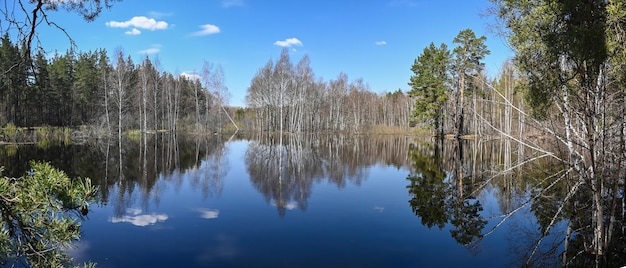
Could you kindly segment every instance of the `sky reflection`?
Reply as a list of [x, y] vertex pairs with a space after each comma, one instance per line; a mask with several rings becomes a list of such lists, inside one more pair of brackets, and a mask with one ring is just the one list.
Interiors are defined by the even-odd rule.
[[155, 213], [147, 214], [141, 214], [141, 209], [129, 208], [131, 209], [127, 209], [127, 213], [131, 215], [124, 215], [120, 217], [111, 217], [109, 221], [113, 223], [118, 223], [123, 222], [130, 223], [136, 226], [142, 227], [155, 224], [158, 222], [165, 222], [168, 218], [168, 214], [159, 214]]
[[200, 213], [200, 217], [204, 219], [215, 219], [219, 217], [219, 213], [221, 212], [217, 209], [210, 209], [200, 208], [196, 210]]
[[[458, 243], [450, 233], [461, 231], [446, 218], [441, 225], [425, 226], [420, 215], [433, 216], [438, 210], [420, 210], [421, 214], [416, 216], [409, 201], [430, 184], [413, 184], [406, 178], [413, 173], [419, 178], [415, 163], [430, 163], [428, 154], [408, 159], [409, 138], [368, 139], [360, 138], [340, 140], [331, 138], [314, 146], [315, 141], [285, 139], [289, 146], [283, 147], [270, 142], [240, 140], [223, 144], [208, 142], [185, 142], [176, 150], [155, 149], [156, 155], [146, 154], [147, 165], [140, 159], [139, 166], [127, 165], [125, 181], [99, 181], [102, 188], [109, 186], [101, 206], [93, 208], [83, 226], [84, 235], [80, 250], [71, 253], [79, 261], [94, 261], [101, 267], [457, 267], [506, 267], [520, 257], [513, 255], [512, 247], [526, 249], [521, 245], [512, 245], [511, 239], [528, 244], [528, 240], [520, 236], [519, 228], [502, 227], [481, 241], [476, 251]], [[500, 214], [503, 194], [491, 186], [480, 190], [466, 188], [464, 197], [470, 201], [464, 208], [473, 209], [478, 200], [485, 210], [476, 210], [476, 214], [487, 219]], [[527, 228], [527, 221], [536, 220], [529, 209], [510, 219]], [[159, 166], [177, 155], [181, 162]], [[463, 219], [466, 210], [458, 210], [453, 219]], [[439, 166], [443, 172], [443, 185], [447, 182], [446, 166]], [[489, 221], [487, 231], [496, 223]], [[468, 178], [464, 182], [468, 186], [472, 180]], [[166, 152], [177, 152], [173, 157]], [[148, 170], [156, 164], [156, 170]], [[415, 188], [421, 191], [408, 191]]]

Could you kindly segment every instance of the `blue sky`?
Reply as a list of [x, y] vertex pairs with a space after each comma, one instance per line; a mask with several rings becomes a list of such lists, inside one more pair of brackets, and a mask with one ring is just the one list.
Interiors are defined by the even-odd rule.
[[[340, 72], [346, 73], [351, 81], [361, 77], [375, 93], [409, 89], [407, 83], [412, 73], [410, 68], [414, 60], [430, 42], [445, 43], [452, 49], [452, 39], [463, 29], [470, 28], [478, 35], [487, 35], [487, 45], [492, 53], [485, 59], [489, 76], [496, 75], [503, 61], [513, 56], [504, 40], [488, 29], [494, 18], [482, 16], [490, 5], [489, 0], [301, 0], [297, 1], [277, 0], [190, 0], [181, 1], [160, 0], [125, 0], [102, 12], [95, 21], [87, 23], [78, 15], [61, 11], [50, 13], [50, 19], [63, 27], [76, 43], [78, 51], [89, 51], [104, 48], [111, 54], [119, 47], [137, 63], [146, 55], [153, 59], [158, 57], [162, 70], [176, 74], [200, 72], [205, 61], [221, 65], [224, 71], [230, 105], [245, 106], [245, 94], [253, 76], [269, 59], [277, 60], [283, 47], [289, 47], [291, 59], [294, 64], [305, 54], [309, 55], [314, 73], [326, 81], [336, 78]], [[66, 36], [59, 30], [43, 25], [38, 29], [45, 50], [65, 52], [71, 46]]]

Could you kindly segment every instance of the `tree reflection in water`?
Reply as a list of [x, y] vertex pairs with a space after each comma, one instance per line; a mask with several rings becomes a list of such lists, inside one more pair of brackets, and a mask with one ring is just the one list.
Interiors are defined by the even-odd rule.
[[[487, 222], [479, 213], [483, 208], [479, 200], [465, 193], [472, 190], [472, 184], [463, 184], [464, 174], [469, 181], [472, 175], [463, 172], [463, 158], [453, 153], [453, 160], [459, 164], [453, 165], [454, 170], [444, 171], [441, 143], [419, 145], [411, 144], [409, 154], [412, 161], [414, 172], [407, 177], [410, 183], [407, 187], [411, 198], [409, 202], [415, 214], [421, 218], [423, 224], [429, 228], [436, 226], [441, 229], [448, 223], [455, 227], [450, 231], [452, 237], [460, 244], [467, 245], [477, 241], [482, 237], [481, 232]], [[456, 152], [462, 153], [462, 144], [457, 143], [453, 146]]]
[[[509, 232], [512, 251], [519, 260], [514, 266], [620, 267], [626, 265], [624, 174], [611, 174], [617, 178], [600, 187], [603, 208], [605, 236], [600, 240], [591, 226], [598, 226], [592, 216], [596, 207], [592, 202], [596, 195], [587, 184], [583, 184], [565, 168], [552, 162], [541, 154], [504, 140], [490, 141], [447, 141], [436, 143], [411, 142], [412, 138], [397, 136], [374, 137], [329, 135], [285, 135], [283, 144], [278, 144], [276, 136], [260, 136], [250, 140], [245, 160], [252, 185], [265, 197], [267, 203], [275, 205], [282, 216], [292, 209], [306, 209], [315, 184], [328, 183], [342, 188], [349, 184], [360, 185], [367, 177], [368, 168], [381, 163], [411, 170], [408, 180], [409, 205], [424, 226], [450, 230], [451, 237], [460, 244], [476, 249], [493, 233]], [[91, 177], [100, 190], [100, 202], [105, 205], [109, 203], [115, 207], [115, 218], [130, 220], [142, 215], [127, 212], [134, 200], [142, 200], [142, 211], [149, 211], [148, 205], [157, 204], [168, 186], [178, 187], [186, 181], [195, 189], [200, 189], [204, 198], [221, 194], [224, 176], [228, 170], [226, 137], [188, 137], [165, 134], [148, 135], [143, 141], [123, 140], [121, 154], [117, 142], [100, 141], [85, 145], [51, 145], [45, 149], [23, 146], [18, 150], [0, 151], [6, 167], [4, 175], [17, 177], [28, 169], [20, 159], [31, 159], [48, 161], [72, 177]], [[593, 249], [599, 242], [608, 245], [602, 255], [595, 254]], [[219, 211], [210, 210], [205, 217], [216, 217]], [[493, 200], [497, 201], [496, 211], [487, 208]]]
[[[106, 172], [99, 182], [103, 191], [101, 201], [105, 203], [112, 202], [115, 208], [116, 217], [124, 217], [131, 206], [132, 200], [139, 197], [146, 209], [149, 204], [159, 204], [160, 199], [168, 184], [172, 184], [176, 187], [180, 187], [186, 181], [196, 189], [200, 189], [204, 198], [220, 194], [222, 190], [222, 180], [228, 170], [228, 163], [225, 157], [226, 153], [225, 139], [221, 137], [200, 137], [164, 134], [150, 135], [139, 140], [123, 140], [121, 154], [106, 155], [108, 151], [117, 152], [116, 143], [100, 143], [99, 154], [104, 154], [107, 161], [101, 161]], [[116, 196], [109, 197], [112, 190]], [[116, 166], [121, 166], [121, 175]]]
[[133, 216], [127, 212], [134, 200], [140, 199], [146, 211], [148, 204], [158, 204], [167, 184], [173, 183], [177, 187], [187, 180], [195, 189], [200, 189], [204, 198], [220, 194], [222, 190], [222, 180], [229, 168], [225, 142], [228, 137], [213, 136], [209, 137], [198, 137], [158, 133], [135, 140], [124, 138], [120, 143], [116, 140], [94, 140], [87, 144], [53, 144], [44, 149], [24, 146], [19, 150], [10, 155], [0, 153], [7, 168], [5, 174], [12, 176], [25, 172], [28, 168], [22, 159], [31, 159], [50, 162], [54, 166], [65, 171], [71, 177], [93, 177], [93, 184], [99, 186], [99, 204], [104, 205], [112, 204], [115, 208], [115, 217]]
[[[576, 178], [568, 174], [568, 169], [519, 148], [508, 141], [446, 141], [426, 143], [417, 142], [410, 145], [409, 156], [412, 162], [412, 172], [406, 179], [410, 182], [407, 187], [410, 198], [409, 203], [416, 216], [420, 217], [422, 224], [428, 228], [437, 227], [443, 230], [449, 223], [451, 236], [460, 244], [476, 249], [480, 247], [478, 243], [506, 224], [511, 233], [510, 245], [518, 260], [512, 265], [527, 267], [620, 267], [626, 265], [626, 244], [624, 218], [626, 212], [624, 202], [624, 191], [613, 190], [608, 186], [604, 188], [605, 222], [607, 236], [603, 242], [608, 244], [608, 252], [598, 258], [593, 252], [594, 239], [598, 239], [594, 234], [592, 194], [586, 185], [578, 184]], [[491, 215], [482, 211], [483, 207], [477, 197], [493, 189], [499, 205], [500, 213]], [[535, 217], [529, 219], [516, 218], [516, 214], [526, 212]]]
[[395, 166], [408, 167], [406, 156], [409, 141], [409, 137], [399, 136], [384, 136], [376, 137], [332, 135], [287, 135], [283, 138], [284, 144], [279, 144], [277, 136], [267, 135], [261, 135], [250, 142], [246, 155], [245, 161], [252, 183], [257, 190], [262, 193], [267, 202], [277, 207], [279, 215], [284, 216], [288, 210], [296, 209], [307, 210], [307, 203], [311, 193], [313, 184], [324, 180], [342, 189], [349, 182], [359, 186], [367, 177], [367, 168], [382, 162], [391, 163]]

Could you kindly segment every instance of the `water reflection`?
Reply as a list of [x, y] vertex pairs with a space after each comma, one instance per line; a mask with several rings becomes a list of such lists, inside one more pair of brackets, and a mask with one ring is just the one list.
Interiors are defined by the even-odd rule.
[[450, 169], [444, 171], [444, 159], [442, 143], [419, 145], [411, 144], [410, 157], [413, 162], [413, 171], [407, 178], [411, 184], [407, 187], [411, 198], [409, 202], [415, 214], [421, 218], [422, 224], [430, 228], [436, 225], [440, 230], [448, 223], [455, 227], [450, 232], [452, 237], [459, 243], [465, 245], [475, 242], [482, 237], [481, 232], [488, 222], [478, 213], [484, 209], [479, 200], [472, 195], [474, 186], [479, 183], [473, 173], [465, 172], [468, 168], [464, 163], [462, 143], [455, 143], [449, 155], [452, 164]]
[[[90, 221], [86, 222], [85, 256], [98, 256], [98, 263], [117, 258], [119, 265], [176, 259], [183, 266], [229, 265], [255, 266], [245, 260], [259, 260], [268, 266], [276, 266], [274, 252], [287, 252], [294, 267], [302, 259], [314, 260], [308, 266], [324, 266], [323, 260], [338, 260], [335, 266], [370, 265], [378, 259], [380, 266], [457, 266], [465, 263], [499, 266], [504, 258], [512, 258], [510, 266], [617, 266], [625, 264], [623, 179], [603, 187], [603, 200], [606, 218], [606, 241], [612, 248], [600, 262], [591, 249], [595, 238], [590, 201], [594, 194], [586, 190], [572, 192], [577, 181], [569, 179], [562, 166], [554, 165], [540, 154], [506, 141], [421, 142], [409, 137], [393, 136], [285, 135], [281, 143], [277, 136], [266, 135], [251, 137], [243, 141], [228, 143], [229, 137], [200, 137], [178, 136], [163, 133], [120, 142], [103, 140], [81, 145], [49, 145], [46, 149], [24, 146], [0, 152], [8, 176], [20, 175], [26, 170], [25, 159], [45, 160], [66, 171], [72, 177], [91, 177], [101, 190], [100, 204]], [[169, 242], [153, 247], [144, 246], [156, 237]], [[440, 252], [461, 257], [454, 260], [441, 260]], [[124, 253], [110, 253], [112, 247], [108, 243], [116, 243]], [[509, 250], [501, 254], [502, 239], [507, 241]]]
[[245, 161], [251, 181], [255, 188], [262, 193], [266, 201], [277, 208], [279, 215], [284, 216], [287, 211], [296, 209], [307, 210], [308, 200], [311, 195], [312, 185], [324, 181], [335, 185], [339, 188], [345, 187], [348, 182], [359, 185], [367, 178], [367, 168], [377, 164], [386, 164], [398, 167], [408, 167], [406, 155], [410, 139], [402, 136], [380, 136], [376, 137], [329, 135], [284, 135], [282, 145], [276, 136], [257, 136], [249, 145], [245, 155]]
[[64, 171], [71, 177], [90, 177], [95, 185], [100, 187], [100, 205], [105, 206], [111, 203], [115, 208], [116, 220], [129, 222], [145, 218], [127, 211], [135, 206], [135, 199], [141, 200], [141, 206], [145, 211], [151, 204], [158, 205], [165, 188], [172, 184], [177, 187], [187, 180], [195, 189], [200, 189], [204, 198], [220, 195], [223, 185], [222, 179], [228, 171], [228, 162], [225, 157], [226, 153], [225, 139], [221, 137], [200, 137], [180, 136], [164, 133], [156, 135], [143, 135], [138, 139], [106, 140], [93, 140], [86, 144], [54, 144], [43, 148], [32, 145], [26, 145], [8, 155], [5, 150], [0, 150], [0, 160], [6, 168], [4, 174], [11, 176], [22, 174], [27, 170], [28, 160], [43, 160]]
[[200, 208], [197, 210], [199, 213], [201, 218], [206, 219], [215, 219], [219, 217], [219, 210], [217, 209], [210, 209]]
[[127, 209], [128, 214], [118, 217], [112, 217], [109, 222], [116, 223], [130, 223], [135, 226], [142, 227], [155, 224], [155, 223], [160, 222], [166, 221], [168, 219], [168, 215], [166, 214], [150, 213], [152, 214], [142, 214], [141, 209]]
[[[568, 168], [553, 162], [537, 153], [509, 141], [500, 140], [491, 142], [463, 141], [416, 142], [410, 145], [409, 156], [412, 162], [412, 172], [407, 176], [408, 183], [409, 203], [415, 215], [421, 219], [421, 223], [429, 228], [449, 228], [451, 237], [460, 244], [469, 246], [473, 250], [480, 250], [479, 243], [500, 229], [508, 234], [511, 251], [517, 256], [510, 265], [528, 267], [619, 267], [626, 264], [626, 244], [624, 218], [626, 211], [624, 200], [623, 180], [603, 187], [605, 223], [607, 236], [600, 242], [594, 227], [594, 208], [592, 204], [593, 192], [588, 190], [588, 186], [579, 184], [574, 176], [569, 177]], [[499, 211], [483, 211], [481, 200], [491, 199], [497, 202]], [[602, 254], [594, 254], [593, 243], [608, 243], [609, 251]]]
[[[196, 137], [162, 133], [155, 135], [142, 135], [136, 139], [108, 140], [95, 140], [82, 145], [62, 144], [53, 144], [46, 147], [27, 146], [8, 154], [0, 153], [1, 160], [6, 167], [4, 175], [21, 174], [28, 168], [24, 159], [44, 160], [67, 172], [70, 177], [90, 177], [100, 188], [100, 206], [113, 205], [116, 217], [115, 221], [133, 222], [133, 219], [148, 219], [143, 215], [134, 213], [135, 209], [150, 210], [149, 206], [157, 206], [168, 187], [180, 188], [183, 183], [189, 183], [192, 188], [200, 190], [203, 198], [219, 197], [223, 189], [223, 179], [229, 171], [230, 165], [226, 157], [228, 153], [226, 143], [228, 137], [213, 136], [209, 137]], [[407, 168], [411, 165], [406, 156], [411, 138], [404, 136], [356, 136], [334, 135], [285, 135], [281, 145], [277, 136], [264, 134], [252, 137], [247, 147], [244, 160], [252, 184], [264, 197], [267, 203], [277, 208], [279, 215], [285, 215], [286, 211], [297, 209], [306, 211], [314, 183], [327, 182], [343, 189], [348, 184], [361, 185], [368, 175], [367, 168], [378, 164], [393, 166], [397, 168]], [[217, 216], [219, 212], [210, 212]]]
[[[224, 140], [219, 137], [185, 137], [173, 135], [161, 135], [139, 142], [139, 146], [135, 144], [123, 145], [125, 149], [120, 159], [112, 160], [122, 162], [123, 169], [121, 174], [111, 170], [111, 175], [104, 178], [112, 182], [106, 185], [107, 190], [114, 185], [117, 195], [114, 199], [103, 194], [103, 200], [113, 200], [117, 211], [131, 207], [134, 196], [138, 194], [143, 206], [147, 207], [151, 204], [158, 205], [163, 192], [169, 187], [180, 188], [184, 182], [190, 183], [194, 188], [201, 191], [203, 198], [211, 196], [219, 196], [222, 190], [223, 184], [222, 180], [228, 170], [228, 162], [225, 157], [226, 149]], [[109, 168], [116, 166], [109, 164]]]

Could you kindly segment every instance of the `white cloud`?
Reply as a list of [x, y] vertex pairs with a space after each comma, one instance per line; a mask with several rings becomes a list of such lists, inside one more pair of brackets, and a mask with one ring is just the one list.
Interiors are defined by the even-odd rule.
[[219, 214], [219, 210], [217, 209], [205, 209], [201, 208], [197, 211], [200, 212], [200, 217], [206, 219], [214, 219], [218, 218]]
[[378, 46], [385, 45], [388, 43], [386, 41], [377, 41], [376, 40], [375, 45], [380, 45]]
[[116, 223], [125, 222], [130, 223], [136, 226], [143, 227], [148, 225], [152, 225], [158, 222], [162, 222], [168, 219], [168, 216], [165, 214], [157, 214], [153, 213], [148, 215], [148, 214], [141, 215], [141, 209], [127, 209], [127, 213], [131, 214], [133, 215], [125, 215], [121, 217], [112, 217], [109, 222]]
[[168, 216], [165, 214], [153, 214], [155, 213], [148, 215], [144, 215], [130, 216], [126, 215], [118, 218], [119, 217], [114, 217], [110, 220], [112, 223], [116, 223], [125, 222], [130, 223], [136, 226], [142, 227], [150, 225], [152, 225], [158, 222], [162, 222], [168, 219]]
[[137, 35], [141, 34], [141, 31], [136, 28], [131, 29], [133, 30], [127, 31], [126, 30], [125, 34], [130, 35]]
[[193, 73], [184, 72], [179, 75], [182, 77], [184, 77], [190, 80], [197, 81], [201, 80], [201, 76], [199, 74]]
[[106, 26], [114, 28], [124, 28], [133, 27], [141, 29], [145, 29], [154, 31], [155, 30], [162, 30], [168, 28], [168, 23], [164, 21], [158, 21], [152, 18], [148, 18], [144, 16], [135, 16], [129, 20], [121, 22], [117, 21], [110, 21], [105, 23]]
[[220, 33], [220, 30], [218, 26], [210, 24], [199, 25], [203, 29], [192, 34], [195, 36], [201, 36], [215, 34]]
[[141, 50], [137, 53], [142, 54], [155, 54], [160, 52], [160, 50], [161, 46], [157, 44], [155, 45], [153, 45], [149, 48], [142, 50]]
[[289, 38], [283, 41], [276, 41], [274, 44], [274, 45], [282, 47], [289, 47], [297, 45], [298, 46], [303, 46], [303, 43], [299, 40], [296, 38]]
[[224, 8], [237, 7], [241, 7], [245, 6], [243, 0], [222, 0], [222, 5]]

